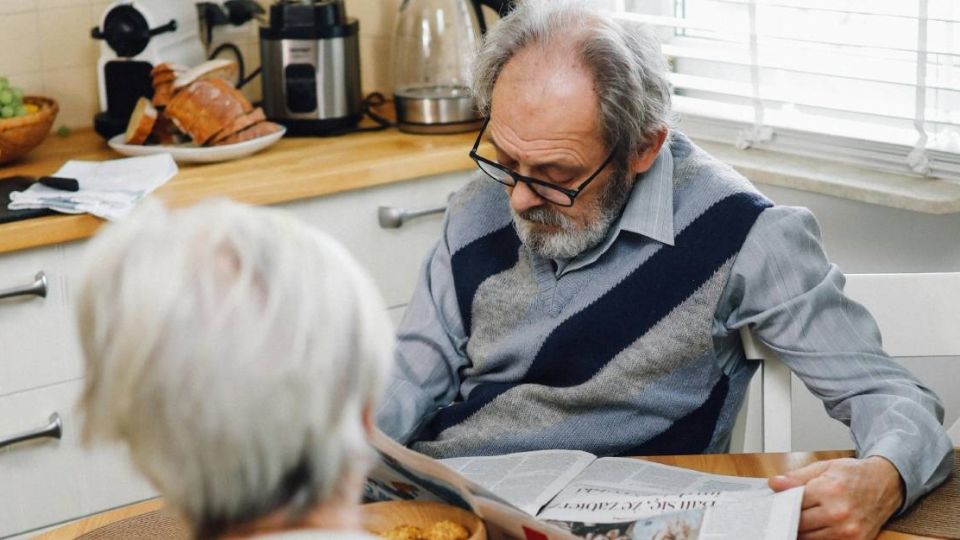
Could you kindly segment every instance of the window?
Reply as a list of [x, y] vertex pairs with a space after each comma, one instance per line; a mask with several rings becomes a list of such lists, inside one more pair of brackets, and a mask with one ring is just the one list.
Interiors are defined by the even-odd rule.
[[956, 0], [617, 0], [614, 5], [619, 17], [646, 23], [656, 28], [671, 66], [675, 109], [681, 116], [681, 129], [695, 137], [735, 143], [742, 148], [757, 147], [843, 160], [866, 166], [943, 178], [960, 179], [960, 3]]

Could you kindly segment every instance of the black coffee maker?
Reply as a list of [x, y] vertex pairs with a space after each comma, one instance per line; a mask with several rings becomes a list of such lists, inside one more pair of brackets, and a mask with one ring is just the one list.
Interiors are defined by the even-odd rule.
[[91, 29], [91, 37], [101, 41], [97, 71], [100, 111], [94, 118], [94, 129], [106, 139], [124, 131], [136, 101], [142, 96], [151, 97], [153, 93], [150, 71], [159, 63], [169, 62], [192, 66], [205, 61], [205, 52], [199, 36], [197, 10], [192, 2], [163, 0], [120, 0], [112, 3], [105, 11], [100, 25]]

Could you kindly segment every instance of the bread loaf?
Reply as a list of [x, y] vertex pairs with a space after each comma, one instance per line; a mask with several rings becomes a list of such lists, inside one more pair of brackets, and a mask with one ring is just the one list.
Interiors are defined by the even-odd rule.
[[153, 128], [150, 139], [158, 144], [169, 145], [177, 143], [180, 132], [170, 119], [166, 115], [164, 111], [160, 110]]
[[275, 133], [282, 129], [279, 125], [268, 121], [262, 121], [217, 142], [216, 145], [220, 146], [239, 143]]
[[207, 142], [210, 145], [217, 145], [221, 140], [225, 139], [258, 123], [266, 120], [266, 116], [261, 108], [257, 107], [251, 112], [238, 116]]
[[248, 100], [228, 82], [214, 78], [199, 80], [176, 92], [167, 104], [165, 112], [182, 131], [190, 136], [197, 145], [204, 145], [238, 117], [251, 112], [253, 108]]
[[154, 90], [152, 102], [155, 107], [161, 108], [165, 107], [171, 98], [174, 92], [173, 84], [179, 74], [185, 70], [184, 68], [167, 63], [160, 63], [151, 70], [152, 83]]
[[156, 107], [165, 107], [169, 102], [173, 94], [173, 85], [172, 81], [159, 82], [161, 83], [154, 82], [154, 95], [152, 99], [152, 104]]
[[158, 116], [158, 112], [148, 99], [141, 97], [137, 102], [129, 120], [125, 135], [125, 143], [140, 145], [145, 142], [152, 131]]

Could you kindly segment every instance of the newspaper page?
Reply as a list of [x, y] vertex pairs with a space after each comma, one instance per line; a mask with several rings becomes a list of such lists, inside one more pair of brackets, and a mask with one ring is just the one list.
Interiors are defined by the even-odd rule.
[[488, 540], [579, 540], [568, 531], [538, 520], [533, 516], [520, 510], [485, 488], [475, 483], [438, 461], [408, 449], [376, 430], [372, 438], [372, 443], [378, 454], [379, 462], [368, 475], [364, 488], [363, 503], [387, 500], [418, 500], [444, 502], [470, 510], [482, 518], [486, 527]]
[[[478, 458], [459, 458], [446, 464], [405, 448], [377, 431], [372, 440], [381, 460], [368, 477], [364, 490], [364, 502], [399, 499], [440, 501], [473, 511], [485, 521], [489, 540], [576, 540], [576, 536], [588, 540], [742, 540], [770, 540], [796, 538], [803, 488], [773, 494], [762, 479], [714, 475], [634, 459], [618, 458], [597, 459], [585, 452], [547, 451]], [[524, 491], [526, 480], [536, 487]], [[520, 503], [508, 502], [509, 497]]]
[[735, 491], [765, 489], [767, 485], [767, 479], [710, 474], [638, 459], [609, 457], [597, 459], [579, 474], [567, 487], [572, 490], [582, 485], [590, 487], [604, 487], [613, 489], [628, 490], [635, 493], [658, 494], [723, 491]]
[[511, 504], [531, 515], [536, 515], [548, 502], [596, 459], [594, 455], [586, 452], [565, 450], [549, 450], [517, 453], [498, 456], [451, 458], [440, 461], [475, 483], [496, 494]]
[[765, 479], [715, 475], [639, 460], [620, 458], [603, 458], [594, 462], [583, 471], [538, 514], [538, 519], [550, 521], [576, 535], [590, 539], [616, 540], [622, 537], [638, 540], [666, 538], [683, 539], [791, 539], [796, 536], [803, 488], [775, 494], [767, 488]]
[[712, 506], [654, 515], [636, 520], [611, 523], [568, 522], [551, 522], [576, 536], [589, 540], [791, 540], [797, 537], [803, 488], [795, 488], [787, 491], [734, 501], [729, 501]]
[[378, 455], [377, 463], [369, 473], [363, 491], [363, 503], [392, 500], [416, 500], [442, 502], [473, 511], [475, 506], [472, 497], [470, 482], [441, 463], [404, 447], [376, 429], [372, 438], [372, 444]]

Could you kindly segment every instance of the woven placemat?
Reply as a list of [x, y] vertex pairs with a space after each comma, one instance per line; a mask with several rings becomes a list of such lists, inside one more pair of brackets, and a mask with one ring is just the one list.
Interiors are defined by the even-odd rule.
[[951, 474], [943, 484], [920, 500], [904, 514], [886, 523], [885, 529], [906, 533], [955, 540], [960, 538], [960, 460], [956, 460]]
[[163, 510], [156, 510], [109, 524], [79, 536], [77, 540], [124, 540], [143, 539], [172, 540], [191, 540], [192, 536], [186, 526], [172, 514]]

